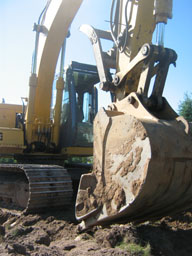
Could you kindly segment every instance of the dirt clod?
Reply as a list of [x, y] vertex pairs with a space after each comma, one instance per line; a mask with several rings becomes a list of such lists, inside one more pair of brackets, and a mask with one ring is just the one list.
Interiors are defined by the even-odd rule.
[[65, 250], [69, 251], [77, 247], [76, 246], [75, 244], [67, 244], [69, 245], [65, 245], [63, 248], [63, 250]]
[[5, 227], [1, 226], [0, 227], [0, 236], [4, 236], [5, 234]]
[[16, 243], [15, 244], [14, 242], [13, 247], [14, 252], [15, 252], [22, 255], [26, 255], [26, 247], [20, 244]]
[[49, 246], [51, 241], [50, 242], [50, 238], [48, 234], [44, 231], [43, 230], [39, 230], [39, 232], [37, 232], [36, 236], [37, 234], [37, 236], [35, 240], [36, 243], [38, 244], [42, 244], [48, 246]]

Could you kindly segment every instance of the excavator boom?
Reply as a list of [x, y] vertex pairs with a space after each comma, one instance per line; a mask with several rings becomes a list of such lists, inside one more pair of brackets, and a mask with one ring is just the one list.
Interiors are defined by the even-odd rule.
[[[50, 0], [47, 4], [43, 15], [36, 26], [35, 23], [34, 29], [36, 32], [36, 42], [35, 53], [32, 71], [29, 84], [30, 89], [29, 94], [29, 100], [26, 121], [26, 136], [29, 144], [37, 139], [38, 129], [45, 130], [51, 129], [50, 114], [50, 110], [52, 95], [52, 88], [55, 72], [55, 70], [60, 50], [68, 35], [69, 28], [83, 0], [58, 0], [60, 1]], [[58, 86], [58, 91], [61, 91], [61, 96], [64, 88], [64, 83], [61, 76]], [[61, 103], [57, 103], [58, 109], [56, 109], [57, 115], [61, 108], [59, 107]], [[55, 123], [53, 130], [57, 128], [59, 124]], [[58, 139], [56, 139], [53, 143], [58, 144]], [[62, 101], [62, 97], [58, 97], [58, 100]], [[52, 133], [57, 133], [60, 131], [57, 130]]]

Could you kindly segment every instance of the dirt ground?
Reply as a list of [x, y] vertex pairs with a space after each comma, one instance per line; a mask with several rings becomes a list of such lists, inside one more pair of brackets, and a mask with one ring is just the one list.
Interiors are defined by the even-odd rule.
[[24, 215], [19, 216], [18, 212], [8, 211], [2, 208], [0, 211], [0, 255], [8, 255], [57, 256], [68, 255], [66, 256], [93, 255], [97, 256], [124, 255], [145, 255], [143, 256], [152, 255], [179, 256], [192, 255], [192, 213], [189, 211], [174, 217], [168, 217], [156, 222], [148, 222], [138, 225], [130, 224], [130, 223], [118, 225], [117, 224], [106, 227], [95, 227], [91, 230], [81, 233], [78, 232], [78, 224], [72, 216], [70, 211], [62, 209], [45, 213], [24, 216]]

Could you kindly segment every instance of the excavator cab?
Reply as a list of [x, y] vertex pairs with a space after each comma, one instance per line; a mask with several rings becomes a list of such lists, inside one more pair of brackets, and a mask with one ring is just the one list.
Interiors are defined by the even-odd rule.
[[60, 142], [61, 148], [68, 147], [92, 147], [93, 141], [93, 120], [98, 110], [97, 89], [94, 85], [96, 85], [99, 81], [98, 73], [96, 66], [75, 62], [73, 61], [66, 70], [65, 75], [65, 83], [63, 97], [61, 117]]

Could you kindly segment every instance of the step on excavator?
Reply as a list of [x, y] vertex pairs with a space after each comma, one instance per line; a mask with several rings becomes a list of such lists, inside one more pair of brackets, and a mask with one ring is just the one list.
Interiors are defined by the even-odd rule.
[[[70, 176], [64, 168], [55, 164], [69, 156], [76, 155], [89, 155], [85, 133], [93, 118], [96, 114], [94, 121], [93, 161], [93, 172], [81, 175], [75, 208], [76, 219], [81, 222], [80, 229], [86, 229], [94, 225], [102, 225], [115, 222], [155, 220], [167, 215], [185, 210], [192, 206], [192, 138], [190, 126], [184, 118], [177, 115], [163, 96], [163, 91], [170, 64], [175, 65], [177, 57], [176, 51], [164, 47], [164, 29], [168, 19], [172, 17], [172, 0], [112, 0], [110, 18], [110, 31], [104, 31], [88, 25], [82, 25], [80, 29], [91, 41], [96, 62], [97, 71], [91, 66], [91, 78], [87, 80], [87, 84], [93, 89], [95, 84], [99, 81], [102, 90], [111, 92], [113, 101], [107, 109], [102, 108], [96, 113], [96, 93], [92, 94], [92, 117], [85, 120], [85, 112], [83, 117], [77, 113], [77, 107], [70, 107], [73, 100], [77, 105], [80, 101], [82, 114], [82, 93], [74, 93], [74, 89], [69, 88], [68, 93], [64, 99], [68, 99], [68, 111], [60, 111], [67, 106], [62, 103], [62, 92], [68, 87], [63, 86], [62, 69], [58, 81], [54, 117], [50, 119], [51, 91], [56, 63], [60, 49], [65, 49], [65, 43], [71, 23], [83, 0], [64, 0], [60, 1], [52, 0], [47, 5], [35, 27], [38, 50], [34, 59], [32, 75], [30, 81], [29, 99], [25, 117], [19, 119], [22, 128], [4, 127], [0, 128], [0, 149], [2, 153], [12, 151], [21, 164], [12, 166], [1, 165], [0, 170], [1, 177], [0, 186], [1, 197], [6, 197], [7, 189], [1, 189], [2, 185], [14, 187], [11, 178], [14, 174], [24, 192], [24, 209], [38, 209], [35, 198], [42, 194], [41, 202], [45, 201], [44, 207], [54, 205], [55, 198], [60, 195], [59, 204], [67, 205], [71, 199], [72, 190]], [[67, 132], [67, 122], [61, 127], [61, 120], [72, 120], [70, 131], [81, 131], [83, 143], [77, 142], [73, 136]], [[112, 46], [107, 53], [103, 51], [102, 42], [107, 40]], [[11, 198], [17, 197], [20, 201], [21, 196], [16, 196], [17, 188], [12, 190]], [[154, 30], [157, 35], [157, 44], [152, 44]], [[22, 164], [31, 160], [40, 165]], [[12, 142], [13, 132], [20, 141]], [[71, 113], [69, 118], [61, 118], [64, 113]], [[44, 165], [48, 160], [55, 165]], [[80, 122], [72, 121], [80, 117]], [[82, 91], [86, 86], [82, 82]], [[79, 167], [77, 173], [83, 173]], [[77, 90], [78, 80], [75, 87]]]

